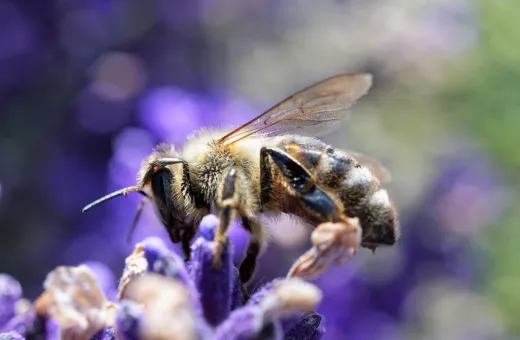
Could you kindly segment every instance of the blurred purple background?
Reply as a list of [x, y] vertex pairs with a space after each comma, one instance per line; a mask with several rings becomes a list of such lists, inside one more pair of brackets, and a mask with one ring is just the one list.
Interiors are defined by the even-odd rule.
[[[220, 1], [130, 0], [52, 1], [0, 0], [0, 238], [2, 253], [0, 272], [11, 274], [21, 282], [26, 296], [33, 298], [40, 293], [46, 273], [58, 265], [90, 261], [105, 263], [118, 277], [131, 248], [124, 240], [140, 198], [136, 196], [114, 200], [83, 215], [80, 210], [85, 204], [113, 190], [133, 184], [141, 161], [157, 143], [165, 141], [181, 147], [186, 136], [202, 126], [223, 127], [241, 124], [297, 90], [329, 76], [345, 72], [372, 72], [376, 78], [373, 90], [354, 110], [355, 116], [340, 130], [324, 139], [337, 148], [353, 149], [379, 158], [393, 173], [393, 181], [388, 188], [401, 213], [402, 237], [395, 248], [378, 250], [375, 255], [363, 249], [352, 263], [332, 270], [316, 281], [326, 296], [319, 309], [327, 319], [326, 339], [401, 339], [407, 337], [426, 339], [500, 339], [510, 330], [499, 304], [485, 287], [492, 270], [485, 231], [513, 204], [516, 194], [505, 174], [508, 170], [480, 140], [486, 138], [476, 127], [464, 131], [456, 127], [465, 124], [463, 112], [473, 112], [471, 99], [442, 99], [454, 81], [471, 84], [469, 60], [479, 55], [485, 25], [477, 2], [468, 0], [415, 2], [380, 0], [373, 1], [351, 0], [314, 2], [298, 0], [289, 2], [224, 0]], [[268, 226], [273, 239], [251, 286], [285, 274], [296, 257], [307, 249], [309, 231], [289, 222]], [[133, 241], [152, 235], [167, 237], [152, 209], [146, 208]], [[231, 234], [239, 262], [248, 236], [236, 225]]]

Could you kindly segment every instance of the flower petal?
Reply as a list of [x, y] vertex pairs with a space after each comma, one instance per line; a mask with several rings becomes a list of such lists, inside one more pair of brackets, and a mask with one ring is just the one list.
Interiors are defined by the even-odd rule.
[[108, 266], [103, 263], [94, 261], [82, 263], [85, 265], [92, 271], [95, 277], [101, 288], [109, 300], [115, 300], [117, 296], [117, 292], [116, 283], [117, 282], [116, 277], [112, 271]]
[[235, 310], [243, 305], [245, 301], [241, 285], [238, 268], [234, 267], [232, 283], [233, 287], [231, 295], [231, 310]]
[[194, 340], [199, 338], [199, 325], [202, 321], [197, 314], [186, 286], [177, 280], [159, 275], [149, 273], [131, 281], [125, 290], [125, 298], [140, 304], [144, 309], [135, 308], [130, 310], [127, 306], [136, 306], [125, 304], [118, 314], [118, 332], [126, 335], [127, 339], [136, 338], [131, 336], [136, 335], [140, 339], [159, 340], [163, 339], [180, 340]]
[[10, 276], [5, 274], [0, 274], [0, 329], [12, 318], [15, 316], [15, 305], [18, 300], [22, 298], [22, 290], [21, 286], [17, 280]]
[[122, 300], [117, 311], [116, 326], [118, 337], [124, 340], [136, 340], [140, 339], [139, 330], [139, 321], [144, 312], [144, 308], [140, 304], [130, 300]]
[[301, 314], [310, 310], [313, 310], [321, 299], [321, 291], [313, 285], [297, 278], [284, 279], [276, 280], [266, 285], [252, 296], [245, 307], [234, 310], [226, 321], [217, 327], [217, 339], [252, 339], [259, 338], [279, 339], [283, 338], [284, 330], [288, 330], [294, 328], [298, 323], [301, 318]]
[[113, 327], [107, 327], [93, 336], [94, 337], [90, 340], [114, 340], [118, 339], [116, 337], [115, 331]]
[[264, 319], [264, 312], [257, 306], [247, 306], [233, 311], [230, 315], [222, 324], [217, 327], [215, 340], [228, 340], [273, 339], [282, 339], [282, 334], [279, 324], [275, 325], [272, 321]]
[[317, 287], [312, 284], [297, 278], [289, 278], [275, 283], [274, 287], [265, 294], [264, 298], [260, 301], [259, 305], [268, 316], [275, 318], [279, 318], [288, 317], [298, 313], [312, 311], [321, 300], [322, 298], [322, 293]]
[[37, 321], [33, 313], [17, 315], [11, 319], [8, 323], [5, 324], [1, 331], [15, 331], [19, 333], [24, 335], [36, 333], [43, 333], [45, 329], [36, 329], [36, 323]]
[[313, 312], [309, 312], [304, 315], [301, 319], [291, 330], [286, 333], [285, 340], [318, 340], [322, 338], [324, 334], [323, 317], [318, 314]]
[[221, 256], [221, 268], [215, 269], [213, 262], [216, 244], [214, 240], [215, 231], [220, 222], [216, 216], [212, 215], [207, 215], [202, 220], [199, 227], [201, 236], [195, 241], [192, 247], [192, 256], [190, 268], [193, 280], [200, 294], [200, 299], [206, 319], [213, 326], [217, 325], [227, 318], [232, 308], [232, 295], [234, 300], [237, 300], [237, 296], [232, 294], [236, 288], [234, 270], [232, 259], [231, 242], [224, 245]]
[[0, 328], [0, 332], [15, 331], [25, 336], [26, 336], [31, 332], [45, 331], [43, 326], [41, 330], [36, 326], [38, 326], [36, 317], [34, 309], [31, 302], [26, 299], [19, 299], [14, 305], [14, 316], [6, 323]]
[[119, 286], [119, 298], [123, 298], [125, 288], [130, 281], [147, 273], [156, 273], [168, 277], [177, 279], [187, 287], [194, 304], [198, 310], [202, 310], [199, 303], [199, 295], [190, 277], [183, 260], [174, 252], [169, 250], [161, 239], [156, 237], [149, 237], [136, 245], [133, 252], [125, 261], [125, 268]]
[[25, 337], [18, 333], [19, 332], [12, 331], [11, 332], [1, 333], [0, 336], [0, 340], [25, 340]]

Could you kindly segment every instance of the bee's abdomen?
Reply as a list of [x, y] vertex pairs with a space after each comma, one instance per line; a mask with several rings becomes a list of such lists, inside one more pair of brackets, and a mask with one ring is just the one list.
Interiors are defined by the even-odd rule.
[[395, 210], [390, 201], [386, 190], [380, 187], [380, 182], [367, 167], [361, 165], [352, 157], [340, 150], [332, 148], [326, 144], [316, 139], [297, 136], [285, 138], [278, 146], [295, 158], [314, 174], [317, 180], [317, 184], [330, 193], [336, 195], [343, 204], [344, 214], [350, 217], [358, 217], [363, 230], [363, 242], [367, 244], [394, 244], [397, 236], [397, 219]]

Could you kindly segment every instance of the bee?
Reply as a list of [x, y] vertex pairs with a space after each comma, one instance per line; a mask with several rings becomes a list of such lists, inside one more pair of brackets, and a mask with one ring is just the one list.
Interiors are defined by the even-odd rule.
[[196, 233], [201, 218], [216, 210], [221, 221], [215, 236], [216, 243], [214, 266], [219, 268], [222, 249], [228, 241], [229, 227], [235, 219], [240, 219], [242, 226], [251, 234], [248, 247], [239, 268], [240, 280], [244, 285], [252, 278], [258, 258], [266, 244], [266, 233], [259, 219], [260, 215], [275, 217], [283, 213], [294, 216], [313, 226], [326, 222], [345, 221], [347, 217], [358, 217], [362, 235], [361, 246], [372, 250], [381, 245], [393, 245], [397, 240], [399, 228], [396, 211], [381, 183], [389, 180], [389, 173], [378, 161], [362, 154], [333, 148], [317, 138], [337, 127], [350, 116], [351, 106], [367, 93], [372, 85], [372, 74], [342, 74], [324, 80], [294, 94], [257, 117], [228, 133], [214, 130], [202, 130], [188, 138], [182, 150], [176, 150], [173, 145], [160, 144], [143, 163], [137, 177], [137, 184], [114, 192], [86, 206], [83, 211], [117, 196], [138, 192], [145, 196], [134, 221], [135, 223], [145, 201], [152, 202], [173, 243], [181, 243], [186, 261], [190, 260], [190, 243]]

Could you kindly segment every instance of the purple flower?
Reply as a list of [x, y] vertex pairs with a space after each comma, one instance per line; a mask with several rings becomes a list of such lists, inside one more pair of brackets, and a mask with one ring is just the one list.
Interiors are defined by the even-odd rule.
[[0, 332], [4, 332], [1, 336], [6, 339], [16, 339], [15, 334], [27, 334], [34, 331], [37, 325], [33, 308], [29, 300], [23, 299], [21, 286], [18, 281], [8, 275], [2, 274], [0, 276]]
[[24, 340], [25, 338], [25, 337], [18, 333], [14, 331], [9, 331], [11, 332], [1, 333], [0, 336], [0, 340]]
[[[232, 244], [228, 243], [221, 255], [222, 266], [219, 270], [213, 269], [213, 257], [215, 246], [214, 237], [219, 221], [214, 215], [207, 215], [200, 224], [200, 237], [193, 242], [191, 262], [186, 266], [178, 255], [169, 251], [159, 238], [148, 238], [136, 246], [134, 253], [127, 258], [125, 271], [120, 286], [120, 296], [122, 300], [118, 313], [116, 327], [123, 335], [124, 339], [146, 339], [166, 337], [172, 339], [188, 339], [192, 338], [213, 339], [295, 339], [295, 336], [304, 339], [319, 339], [323, 333], [323, 323], [321, 317], [312, 311], [321, 299], [321, 292], [314, 286], [298, 278], [279, 279], [269, 283], [252, 295], [251, 299], [247, 302], [242, 294], [237, 268], [232, 265]], [[161, 307], [166, 301], [177, 308], [166, 309]], [[178, 314], [180, 310], [189, 317], [182, 322]], [[182, 336], [175, 331], [182, 328]], [[157, 313], [156, 309], [162, 309], [162, 313]]]
[[61, 338], [82, 338], [89, 339], [95, 336], [101, 330], [114, 324], [116, 305], [108, 300], [100, 286], [93, 271], [86, 264], [75, 267], [60, 266], [49, 273], [44, 283], [45, 290], [35, 302], [34, 306], [37, 314], [47, 320], [45, 332], [49, 335], [49, 333], [56, 334]]
[[0, 275], [0, 328], [5, 324], [11, 319], [15, 316], [15, 305], [18, 300], [22, 298], [22, 290], [20, 284], [15, 279], [8, 275], [2, 274], [4, 275]]
[[68, 267], [64, 266], [58, 267], [49, 273], [44, 283], [45, 290], [33, 304], [23, 299], [19, 282], [6, 275], [0, 277], [1, 321], [2, 339], [47, 338], [111, 340], [116, 339], [139, 340], [172, 339], [193, 340], [197, 339], [226, 340], [267, 339], [320, 339], [324, 333], [322, 317], [313, 312], [322, 297], [321, 291], [315, 286], [297, 277], [276, 279], [254, 292], [248, 302], [244, 297], [237, 269], [232, 263], [233, 251], [231, 241], [222, 249], [220, 269], [214, 269], [213, 262], [216, 243], [214, 239], [219, 220], [213, 215], [207, 215], [199, 225], [200, 235], [193, 244], [191, 261], [187, 263], [178, 255], [169, 249], [161, 239], [154, 237], [147, 238], [135, 246], [133, 253], [126, 258], [124, 270], [118, 286], [116, 301], [110, 301], [106, 294], [113, 291], [113, 285], [110, 281], [111, 273], [100, 263]]

